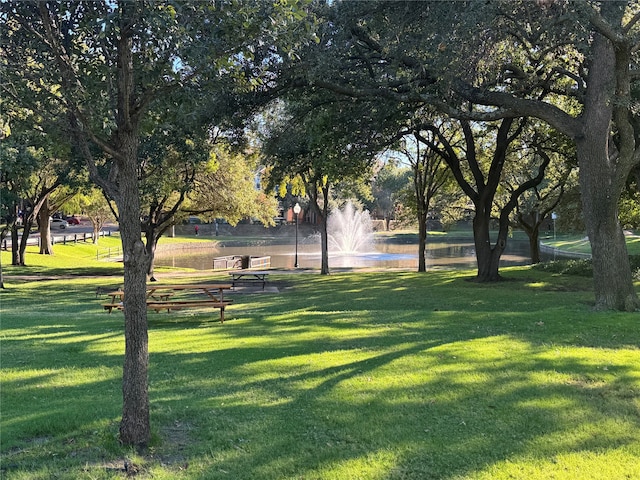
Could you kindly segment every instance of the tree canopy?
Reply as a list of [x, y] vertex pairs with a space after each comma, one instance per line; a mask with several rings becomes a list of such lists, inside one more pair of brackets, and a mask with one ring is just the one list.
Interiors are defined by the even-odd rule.
[[639, 162], [637, 99], [634, 95], [638, 88], [638, 45], [640, 41], [639, 6], [633, 1], [595, 2], [583, 1], [567, 2], [549, 0], [537, 2], [420, 2], [402, 1], [336, 2], [317, 11], [325, 20], [319, 36], [320, 44], [309, 46], [297, 68], [293, 67], [292, 83], [313, 88], [323, 88], [360, 102], [387, 102], [414, 119], [426, 105], [445, 115], [462, 120], [486, 121], [519, 117], [537, 117], [574, 141], [579, 168], [582, 206], [593, 254], [596, 301], [597, 308], [634, 309], [638, 304], [623, 236], [617, 214], [620, 195], [633, 168]]

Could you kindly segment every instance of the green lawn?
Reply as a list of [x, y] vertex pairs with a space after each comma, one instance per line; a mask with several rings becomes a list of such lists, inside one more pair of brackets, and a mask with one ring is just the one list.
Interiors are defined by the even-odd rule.
[[[594, 313], [590, 279], [519, 267], [502, 270], [509, 280], [490, 286], [467, 281], [474, 272], [376, 273], [273, 275], [270, 281], [280, 293], [235, 294], [224, 325], [217, 322], [218, 312], [197, 311], [150, 314], [150, 390], [153, 444], [143, 455], [118, 445], [117, 435], [121, 406], [121, 375], [123, 348], [123, 314], [105, 314], [95, 293], [96, 287], [121, 284], [121, 275], [35, 281], [6, 278], [7, 290], [1, 292], [1, 479], [91, 479], [126, 478], [125, 461], [137, 467], [137, 478], [174, 479], [631, 479], [640, 478], [640, 321], [637, 313]], [[217, 276], [201, 273], [186, 279], [175, 274], [171, 281], [212, 281]]]
[[[591, 254], [591, 247], [588, 238], [584, 234], [580, 235], [574, 234], [562, 234], [556, 236], [555, 241], [552, 236], [542, 238], [541, 241], [547, 245], [567, 252], [583, 254]], [[626, 237], [627, 248], [630, 255], [640, 255], [640, 234]]]

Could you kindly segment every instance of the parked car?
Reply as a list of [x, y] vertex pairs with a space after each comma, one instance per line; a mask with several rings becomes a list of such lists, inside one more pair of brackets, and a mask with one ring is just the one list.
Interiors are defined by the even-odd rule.
[[50, 221], [50, 228], [66, 229], [69, 225], [69, 223], [65, 220], [56, 218], [52, 218]]
[[78, 217], [72, 216], [73, 217], [69, 217], [65, 220], [67, 221], [69, 225], [79, 225], [80, 223], [80, 221]]

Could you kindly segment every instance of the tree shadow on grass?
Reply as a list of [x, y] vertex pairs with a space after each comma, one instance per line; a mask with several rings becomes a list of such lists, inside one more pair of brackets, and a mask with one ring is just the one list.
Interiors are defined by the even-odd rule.
[[[331, 464], [339, 471], [342, 464], [366, 462], [383, 452], [394, 459], [383, 478], [446, 478], [468, 474], [504, 460], [528, 454], [533, 443], [539, 455], [552, 457], [570, 452], [600, 452], [639, 444], [636, 430], [639, 415], [627, 397], [634, 392], [628, 381], [634, 374], [628, 366], [618, 366], [614, 377], [594, 386], [592, 379], [603, 373], [597, 367], [579, 359], [552, 361], [537, 356], [536, 348], [516, 342], [523, 351], [518, 358], [467, 362], [467, 369], [457, 369], [465, 349], [441, 340], [390, 349], [388, 344], [378, 353], [371, 348], [365, 358], [333, 366], [293, 364], [268, 376], [268, 364], [287, 358], [326, 353], [314, 342], [285, 350], [279, 347], [252, 349], [242, 348], [234, 353], [223, 351], [201, 355], [198, 362], [203, 372], [208, 364], [211, 372], [184, 384], [184, 398], [190, 398], [189, 409], [180, 411], [180, 389], [170, 388], [163, 400], [163, 385], [157, 385], [155, 402], [159, 410], [182, 418], [195, 431], [193, 440], [202, 448], [200, 456], [212, 451], [219, 453], [210, 460], [209, 468], [226, 472], [237, 478], [281, 478], [289, 476], [324, 478], [321, 472]], [[413, 360], [421, 363], [425, 373], [410, 380], [393, 382], [386, 370], [395, 363], [413, 364]], [[560, 365], [566, 378], [540, 382], [533, 377], [557, 371]], [[595, 438], [580, 432], [605, 428], [607, 433]], [[334, 362], [340, 351], [331, 351], [321, 357]], [[180, 355], [157, 363], [181, 364]], [[345, 469], [339, 478], [350, 478]], [[501, 342], [490, 338], [477, 341]], [[212, 478], [208, 473], [196, 478]]]
[[[638, 336], [625, 315], [615, 316], [604, 326], [601, 315], [584, 316], [586, 308], [565, 309], [555, 293], [543, 292], [533, 299], [513, 297], [513, 288], [489, 299], [484, 288], [444, 274], [431, 276], [368, 274], [366, 283], [339, 274], [324, 282], [306, 279], [285, 295], [237, 297], [229, 312], [233, 319], [221, 325], [205, 313], [169, 315], [150, 313], [150, 388], [153, 429], [161, 440], [153, 446], [153, 461], [168, 463], [160, 468], [178, 471], [189, 463], [189, 478], [445, 478], [475, 474], [495, 464], [533, 456], [543, 461], [571, 453], [604, 454], [613, 449], [638, 448], [637, 374], [631, 359], [597, 351], [637, 345]], [[95, 348], [115, 341], [121, 334], [121, 314], [90, 313], [89, 306], [83, 306], [77, 316], [48, 326], [41, 318], [29, 319], [26, 334], [15, 332], [12, 367], [50, 370], [8, 386], [15, 389], [14, 402], [34, 395], [52, 400], [35, 404], [29, 409], [36, 422], [23, 413], [2, 421], [14, 422], [14, 436], [28, 446], [29, 438], [16, 433], [25, 426], [32, 438], [46, 438], [46, 446], [29, 446], [11, 459], [18, 469], [50, 461], [50, 450], [76, 453], [67, 467], [81, 469], [90, 456], [108, 458], [110, 454], [89, 444], [108, 445], [120, 412], [119, 378], [121, 355]], [[63, 376], [68, 368], [106, 367], [103, 376], [77, 385], [57, 385], [51, 371]], [[555, 299], [559, 311], [553, 320], [538, 318], [539, 303]], [[78, 448], [65, 444], [76, 437], [81, 444]], [[581, 294], [570, 292], [567, 303]], [[34, 312], [47, 311], [36, 304]], [[74, 336], [88, 338], [73, 343]], [[79, 302], [79, 293], [68, 302]], [[532, 290], [523, 283], [518, 289]]]

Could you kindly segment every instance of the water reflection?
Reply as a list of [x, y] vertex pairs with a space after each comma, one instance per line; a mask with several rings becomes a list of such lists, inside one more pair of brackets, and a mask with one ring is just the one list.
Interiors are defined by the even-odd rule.
[[[209, 270], [213, 268], [213, 257], [232, 255], [271, 256], [271, 268], [293, 269], [295, 249], [294, 244], [262, 244], [251, 246], [231, 246], [197, 250], [190, 253], [180, 250], [175, 253], [169, 252], [160, 252], [156, 257], [156, 266], [184, 267], [202, 270]], [[372, 251], [358, 254], [345, 255], [337, 253], [329, 255], [329, 268], [380, 268], [418, 270], [418, 246], [414, 244], [404, 244], [377, 242]], [[427, 268], [476, 268], [475, 249], [471, 240], [429, 243], [427, 247]], [[502, 257], [501, 266], [530, 264], [528, 241], [511, 240]], [[308, 268], [319, 269], [321, 265], [321, 256], [318, 244], [298, 244], [298, 259], [300, 268]]]

